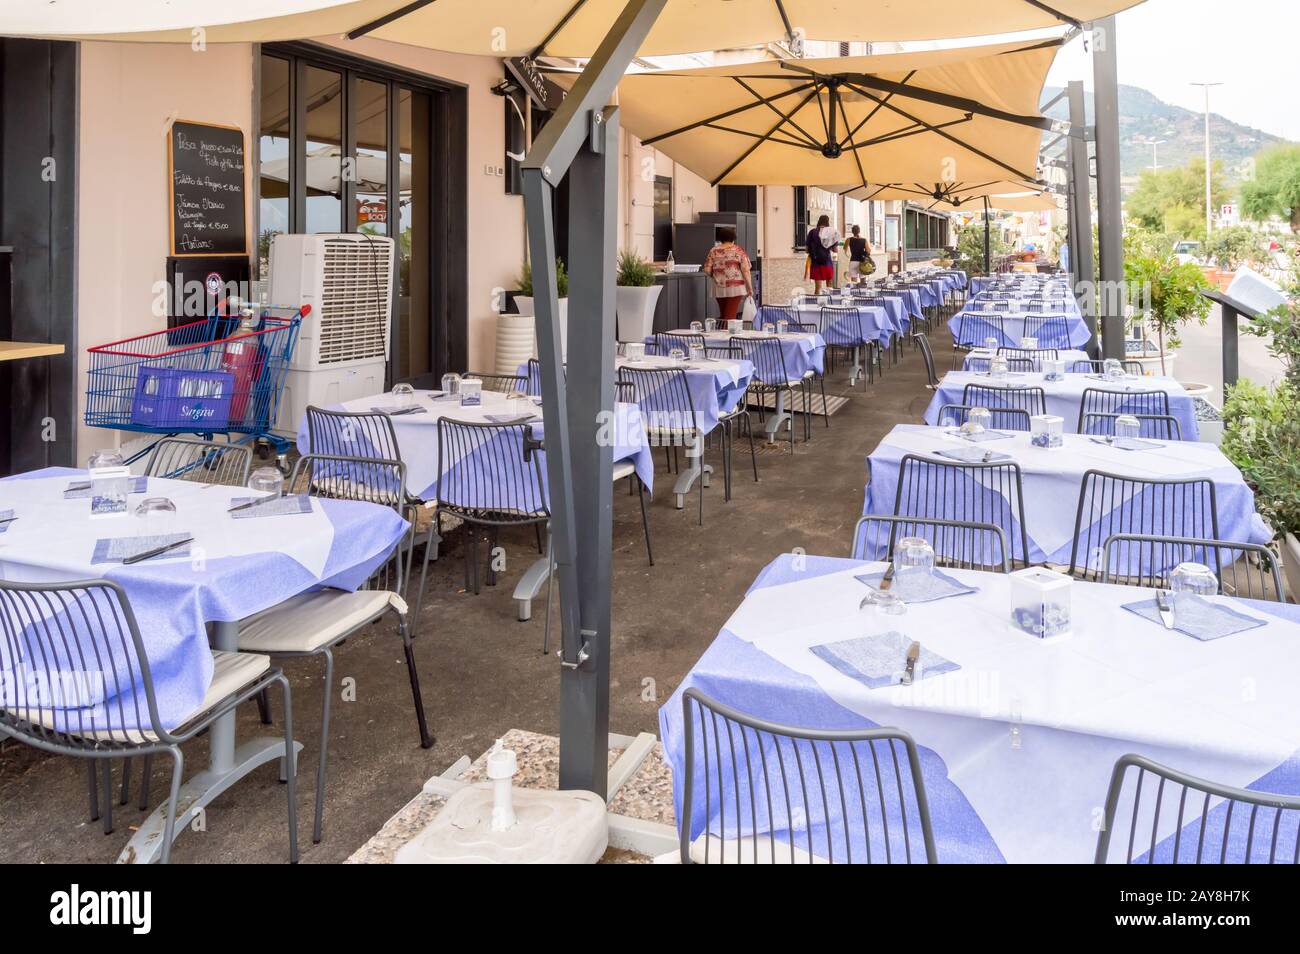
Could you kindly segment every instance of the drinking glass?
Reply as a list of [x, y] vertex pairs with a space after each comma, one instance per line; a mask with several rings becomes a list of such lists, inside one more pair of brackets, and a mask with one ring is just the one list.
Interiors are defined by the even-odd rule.
[[928, 541], [919, 537], [906, 537], [898, 542], [895, 549], [894, 565], [896, 579], [905, 576], [923, 576], [932, 574], [935, 566], [935, 552]]
[[685, 356], [684, 351], [678, 347], [674, 347], [669, 350], [668, 356], [673, 366], [679, 366], [683, 363]]
[[991, 412], [987, 407], [979, 406], [975, 406], [969, 412], [967, 418], [967, 423], [977, 425], [978, 429], [977, 433], [991, 428]]
[[692, 361], [701, 361], [705, 359], [706, 355], [705, 349], [703, 346], [696, 344], [691, 344], [689, 348], [689, 359]]
[[899, 595], [891, 590], [887, 591], [873, 590], [862, 599], [859, 609], [871, 608], [875, 613], [890, 616], [903, 616], [907, 611], [906, 605]]
[[984, 348], [991, 353], [996, 353], [999, 346], [999, 340], [995, 337], [986, 337], [984, 340]]
[[506, 414], [511, 418], [523, 417], [532, 412], [527, 397], [524, 393], [516, 391], [511, 391], [506, 394]]
[[787, 319], [778, 319], [776, 326], [776, 330], [778, 335], [787, 333], [789, 327], [789, 323]]
[[1175, 611], [1180, 609], [1180, 603], [1188, 602], [1187, 596], [1209, 597], [1218, 593], [1218, 579], [1210, 567], [1197, 563], [1188, 562], [1179, 564], [1172, 572], [1170, 578], [1170, 590], [1172, 591]]
[[1121, 362], [1117, 359], [1106, 359], [1103, 363], [1103, 375], [1108, 380], [1117, 380], [1123, 377], [1123, 371]]
[[408, 383], [401, 382], [394, 385], [391, 391], [395, 405], [399, 409], [407, 408], [413, 405], [415, 398], [415, 392], [413, 387]]
[[267, 499], [278, 497], [283, 491], [283, 476], [277, 468], [269, 466], [265, 466], [254, 469], [248, 480], [247, 486], [256, 496]]
[[1020, 347], [1025, 350], [1037, 350], [1038, 346], [1038, 338], [1026, 336], [1020, 339]]
[[1009, 371], [1009, 365], [1005, 356], [1001, 355], [995, 355], [989, 360], [990, 374], [995, 381], [1006, 381]]
[[696, 333], [702, 333], [704, 329], [704, 325], [698, 319], [691, 322], [689, 327], [691, 332]]
[[443, 375], [441, 381], [441, 390], [448, 395], [455, 395], [459, 393], [461, 380], [461, 376], [456, 373], [452, 372]]
[[152, 497], [144, 500], [135, 508], [134, 515], [142, 520], [142, 535], [154, 537], [164, 535], [174, 531], [176, 507], [173, 501], [165, 497]]
[[124, 459], [120, 451], [115, 448], [108, 448], [95, 451], [90, 457], [88, 464], [90, 469], [109, 467], [119, 467], [124, 465]]
[[713, 318], [706, 318], [704, 322], [704, 328], [706, 333], [716, 332], [717, 328], [717, 320]]
[[1140, 422], [1136, 416], [1124, 414], [1116, 417], [1114, 428], [1116, 440], [1122, 442], [1136, 440], [1140, 434]]

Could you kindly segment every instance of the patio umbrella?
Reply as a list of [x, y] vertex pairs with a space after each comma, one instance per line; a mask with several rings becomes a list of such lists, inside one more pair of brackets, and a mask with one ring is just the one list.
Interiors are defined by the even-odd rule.
[[982, 199], [988, 197], [992, 202], [1005, 201], [1026, 206], [1022, 211], [1033, 211], [1056, 207], [1054, 196], [1045, 192], [1043, 183], [1008, 180], [987, 180], [982, 182], [972, 181], [871, 183], [866, 186], [823, 188], [860, 201], [908, 201], [926, 205], [927, 209], [952, 212], [969, 211], [982, 208]]
[[[308, 151], [305, 159], [307, 192], [314, 195], [341, 194], [343, 186], [341, 152], [339, 146], [327, 145]], [[387, 189], [388, 172], [386, 156], [360, 152], [355, 158], [355, 183], [357, 192], [365, 194], [384, 194]], [[289, 161], [286, 156], [265, 161], [260, 165], [259, 174], [262, 179], [282, 183], [288, 183]], [[409, 161], [402, 160], [400, 164], [401, 176], [398, 190], [405, 195], [411, 190], [411, 171]]]
[[[624, 76], [617, 89], [623, 127], [716, 185], [851, 182], [871, 190], [872, 183], [898, 183], [903, 190], [915, 183], [959, 179], [984, 189], [996, 184], [1003, 192], [1024, 192], [1038, 178], [1037, 162], [1043, 132], [1053, 126], [1037, 109], [1042, 88], [1060, 43], [1060, 39], [869, 56], [765, 61], [685, 70], [648, 71]], [[574, 73], [556, 77], [563, 85], [574, 81]]]
[[[353, 38], [363, 34], [420, 47], [492, 56], [541, 55], [584, 57], [592, 55], [626, 5], [626, 0], [273, 0], [137, 0], [127, 3], [105, 3], [100, 0], [61, 0], [57, 3], [8, 5], [0, 17], [0, 32], [13, 35], [72, 36], [191, 42], [193, 28], [203, 26], [208, 42], [267, 41], [345, 34]], [[638, 50], [643, 56], [725, 49], [762, 44], [798, 33], [809, 39], [837, 41], [934, 39], [997, 34], [1081, 24], [1136, 6], [1141, 0], [881, 0], [868, 5], [858, 0], [670, 0]]]

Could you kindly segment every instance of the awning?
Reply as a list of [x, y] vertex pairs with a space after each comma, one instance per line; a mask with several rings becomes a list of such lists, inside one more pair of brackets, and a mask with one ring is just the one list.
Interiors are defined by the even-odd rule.
[[[542, 55], [590, 57], [624, 7], [624, 0], [245, 0], [135, 0], [113, 3], [102, 0], [60, 0], [54, 3], [7, 4], [0, 16], [0, 34], [35, 36], [67, 36], [190, 42], [193, 28], [205, 27], [207, 42], [266, 41], [344, 34], [364, 29], [378, 38], [439, 50], [493, 56]], [[799, 30], [807, 39], [835, 41], [940, 39], [998, 34], [1082, 24], [1138, 5], [1138, 0], [877, 0], [670, 0], [639, 52], [645, 56], [741, 47], [767, 43]]]
[[[626, 75], [617, 89], [623, 127], [714, 184], [806, 184], [837, 182], [870, 186], [875, 183], [985, 182], [1010, 179], [1017, 184], [999, 191], [1022, 192], [1038, 179], [1037, 162], [1043, 132], [1053, 125], [1037, 111], [1042, 88], [1060, 43], [1059, 39], [863, 57], [769, 61], [685, 70], [647, 72]], [[574, 74], [561, 74], [556, 80], [571, 85]]]

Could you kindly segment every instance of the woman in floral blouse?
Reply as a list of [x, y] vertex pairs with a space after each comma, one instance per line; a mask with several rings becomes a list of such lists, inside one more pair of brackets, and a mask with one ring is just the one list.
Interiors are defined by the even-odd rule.
[[701, 269], [712, 278], [721, 321], [737, 318], [745, 298], [753, 295], [750, 261], [744, 249], [736, 244], [736, 230], [730, 227], [721, 227], [716, 231], [720, 243], [711, 249]]

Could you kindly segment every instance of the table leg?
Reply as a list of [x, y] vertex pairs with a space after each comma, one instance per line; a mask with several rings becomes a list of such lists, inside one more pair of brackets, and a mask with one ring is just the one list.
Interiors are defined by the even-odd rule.
[[862, 345], [855, 345], [853, 349], [853, 365], [851, 369], [849, 386], [852, 388], [855, 384], [858, 378], [862, 373]]
[[[242, 778], [262, 765], [285, 757], [283, 736], [265, 736], [256, 738], [236, 747], [236, 712], [230, 711], [213, 722], [208, 731], [210, 752], [208, 767], [181, 785], [176, 807], [175, 838], [185, 831], [200, 811]], [[161, 855], [168, 806], [165, 800], [141, 825], [117, 858], [118, 863], [152, 864]], [[238, 649], [238, 622], [218, 622], [213, 624], [213, 649], [233, 651]], [[303, 746], [295, 740], [292, 755], [296, 771], [297, 757]], [[280, 778], [286, 777], [283, 763]]]
[[698, 439], [697, 453], [692, 453], [692, 448], [687, 448], [688, 467], [680, 473], [674, 486], [675, 504], [676, 509], [683, 509], [685, 497], [690, 491], [696, 479], [702, 480], [704, 488], [710, 486], [710, 477], [713, 472], [712, 466], [704, 464], [702, 460], [703, 446], [703, 436]]
[[538, 559], [527, 569], [517, 584], [512, 597], [518, 602], [518, 620], [523, 621], [531, 620], [532, 602], [540, 594], [550, 575], [550, 557], [546, 556]]
[[777, 391], [776, 396], [776, 404], [774, 412], [767, 420], [764, 428], [767, 436], [767, 444], [772, 445], [777, 443], [777, 435], [782, 424], [792, 418], [785, 408], [785, 391]]

